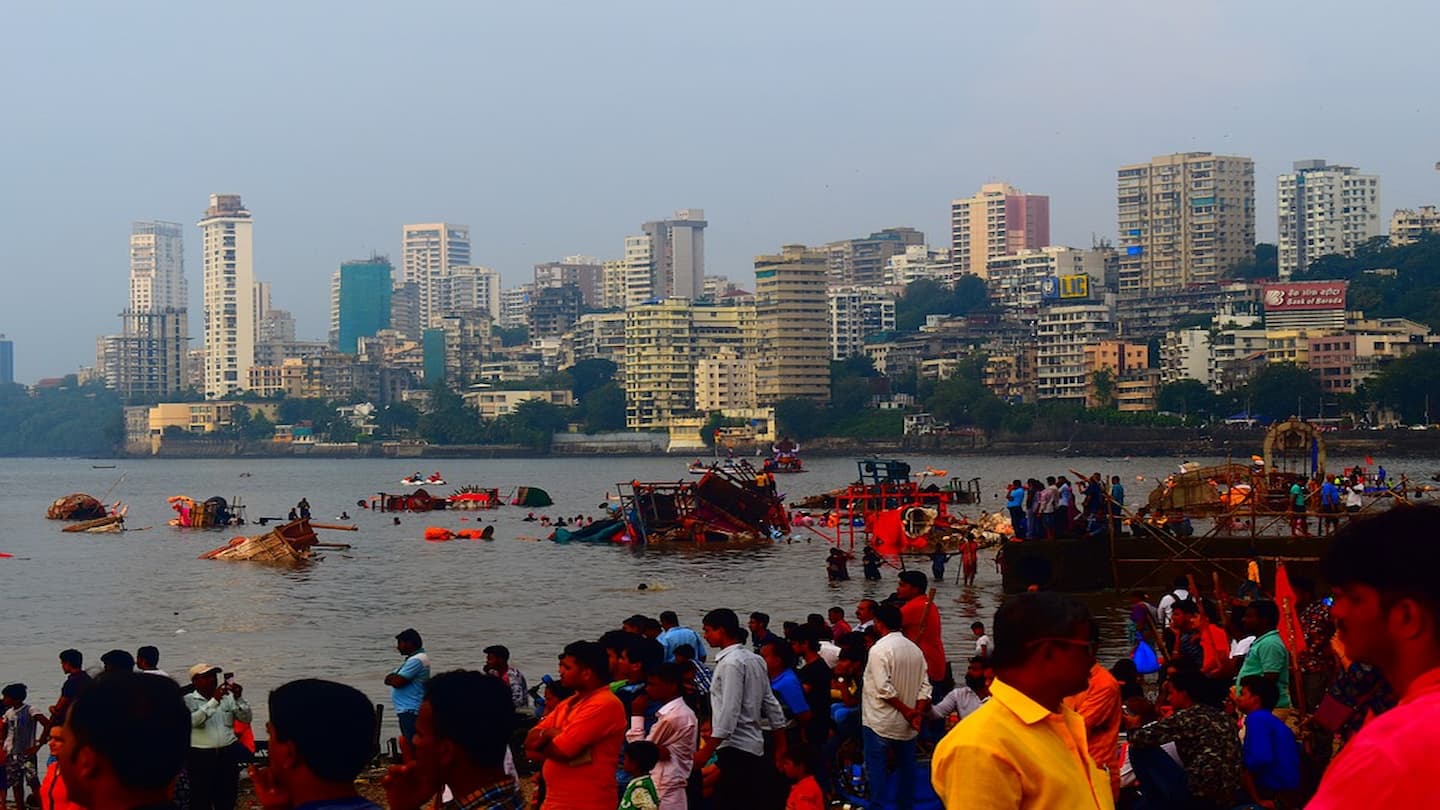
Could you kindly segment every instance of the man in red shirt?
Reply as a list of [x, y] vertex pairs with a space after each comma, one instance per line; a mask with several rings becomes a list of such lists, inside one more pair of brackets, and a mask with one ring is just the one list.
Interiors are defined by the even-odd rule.
[[901, 610], [904, 636], [919, 646], [926, 660], [927, 676], [933, 688], [937, 690], [936, 699], [942, 695], [937, 688], [946, 678], [947, 665], [941, 632], [941, 625], [939, 611], [927, 594], [928, 578], [924, 573], [911, 570], [901, 572], [898, 577], [897, 594], [902, 602]]
[[1311, 810], [1335, 810], [1359, 807], [1431, 807], [1434, 800], [1434, 765], [1440, 761], [1440, 576], [1440, 543], [1435, 542], [1435, 527], [1440, 525], [1440, 506], [1397, 506], [1374, 518], [1351, 522], [1336, 534], [1332, 551], [1322, 564], [1322, 574], [1336, 588], [1332, 613], [1340, 640], [1350, 658], [1377, 667], [1401, 697], [1398, 706], [1368, 722], [1331, 763], [1313, 800], [1306, 806]]
[[614, 771], [624, 742], [626, 714], [620, 699], [608, 688], [609, 676], [606, 648], [595, 642], [577, 641], [565, 647], [559, 671], [561, 684], [575, 690], [575, 694], [547, 712], [542, 720], [527, 736], [525, 743], [526, 755], [533, 761], [543, 761], [543, 775], [546, 787], [545, 807], [549, 810], [613, 810], [619, 800]]

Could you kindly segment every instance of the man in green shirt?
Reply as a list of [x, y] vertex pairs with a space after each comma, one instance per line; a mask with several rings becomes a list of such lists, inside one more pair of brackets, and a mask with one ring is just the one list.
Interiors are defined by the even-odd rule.
[[1279, 699], [1276, 705], [1276, 710], [1287, 710], [1291, 708], [1290, 693], [1290, 666], [1289, 653], [1277, 631], [1279, 620], [1279, 609], [1275, 602], [1268, 600], [1257, 600], [1247, 607], [1242, 619], [1242, 624], [1246, 632], [1254, 635], [1255, 639], [1243, 661], [1235, 680], [1236, 689], [1245, 677], [1252, 675], [1261, 675], [1277, 684]]

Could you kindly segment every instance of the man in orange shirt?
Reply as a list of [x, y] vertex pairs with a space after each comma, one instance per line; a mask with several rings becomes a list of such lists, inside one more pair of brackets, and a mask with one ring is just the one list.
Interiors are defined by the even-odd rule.
[[[927, 595], [928, 579], [924, 573], [917, 571], [904, 571], [899, 574], [896, 593], [902, 601], [901, 611], [904, 636], [919, 646], [926, 660], [927, 676], [936, 691], [946, 678], [947, 665], [941, 632], [940, 612]], [[937, 700], [944, 695], [937, 690], [933, 698]]]
[[1098, 662], [1090, 668], [1088, 689], [1066, 700], [1067, 704], [1084, 719], [1086, 729], [1088, 750], [1095, 763], [1108, 770], [1111, 786], [1112, 798], [1118, 798], [1120, 785], [1120, 762], [1119, 734], [1122, 712], [1122, 703], [1119, 684], [1115, 677]]
[[1440, 506], [1396, 506], [1374, 518], [1350, 522], [1334, 536], [1334, 544], [1320, 571], [1336, 590], [1332, 616], [1341, 642], [1351, 659], [1376, 666], [1401, 698], [1398, 706], [1366, 723], [1332, 762], [1308, 808], [1318, 810], [1364, 807], [1433, 807], [1435, 790], [1434, 767], [1440, 760], [1440, 576], [1440, 544], [1435, 541], [1435, 527], [1440, 525]]
[[606, 649], [596, 642], [578, 641], [565, 647], [559, 668], [561, 685], [575, 690], [575, 694], [547, 712], [542, 720], [525, 738], [525, 751], [530, 760], [543, 761], [542, 772], [546, 787], [545, 810], [613, 810], [619, 799], [615, 781], [615, 769], [624, 741], [626, 714], [621, 701], [608, 689], [609, 675]]

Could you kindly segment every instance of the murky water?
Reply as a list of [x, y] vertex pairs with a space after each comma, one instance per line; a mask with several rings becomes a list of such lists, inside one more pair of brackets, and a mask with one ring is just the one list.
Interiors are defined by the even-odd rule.
[[[234, 671], [263, 715], [264, 691], [294, 677], [319, 676], [348, 682], [388, 705], [383, 676], [398, 663], [392, 636], [408, 626], [421, 631], [437, 670], [481, 665], [483, 646], [502, 642], [531, 681], [552, 668], [563, 644], [615, 627], [626, 615], [673, 609], [692, 627], [707, 609], [765, 610], [777, 623], [841, 604], [851, 616], [857, 600], [891, 593], [893, 570], [879, 586], [856, 580], [832, 589], [824, 575], [825, 542], [799, 531], [791, 542], [757, 549], [649, 549], [552, 544], [535, 538], [548, 530], [524, 521], [525, 508], [404, 515], [399, 527], [386, 515], [356, 509], [356, 500], [382, 490], [403, 491], [397, 481], [417, 469], [415, 461], [330, 460], [120, 461], [116, 469], [92, 470], [92, 460], [5, 460], [0, 468], [0, 550], [16, 556], [0, 560], [0, 612], [6, 625], [0, 680], [27, 682], [36, 707], [52, 703], [61, 681], [56, 655], [67, 646], [81, 649], [91, 667], [107, 649], [158, 645], [163, 668], [177, 675], [201, 659]], [[250, 518], [284, 515], [301, 496], [310, 499], [317, 522], [349, 512], [359, 532], [323, 532], [324, 540], [354, 544], [353, 550], [328, 552], [322, 561], [298, 571], [196, 559], [238, 532], [198, 532], [170, 528], [166, 497], [175, 494], [243, 500]], [[544, 487], [557, 500], [548, 515], [598, 515], [597, 505], [617, 481], [686, 479], [684, 458], [422, 461], [422, 470], [442, 469], [451, 484], [483, 484], [508, 493], [519, 484]], [[961, 477], [981, 476], [989, 510], [1001, 509], [1000, 491], [1010, 478], [1095, 470], [1122, 475], [1135, 502], [1178, 462], [1167, 459], [956, 458], [909, 457], [916, 471], [931, 465]], [[952, 661], [969, 657], [971, 620], [989, 621], [1000, 598], [1000, 578], [984, 556], [977, 588], [966, 590], [951, 580], [939, 588], [945, 639]], [[61, 534], [61, 524], [43, 519], [48, 502], [72, 491], [130, 503], [129, 532], [115, 535]], [[808, 474], [780, 477], [779, 486], [792, 500], [845, 484], [857, 477], [853, 459], [808, 459]], [[1090, 598], [1105, 625], [1106, 661], [1120, 653], [1123, 606], [1112, 596]], [[424, 542], [425, 526], [473, 527], [494, 523], [496, 541]], [[1391, 468], [1423, 479], [1440, 464], [1415, 460]]]

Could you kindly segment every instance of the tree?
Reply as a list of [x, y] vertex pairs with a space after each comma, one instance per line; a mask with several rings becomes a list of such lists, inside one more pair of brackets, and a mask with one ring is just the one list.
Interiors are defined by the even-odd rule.
[[528, 328], [523, 326], [519, 327], [507, 328], [494, 325], [491, 333], [500, 340], [502, 347], [510, 347], [524, 345], [529, 342]]
[[593, 358], [580, 361], [565, 370], [571, 380], [571, 389], [577, 401], [583, 401], [590, 392], [614, 381], [617, 370], [616, 363], [602, 358]]
[[1431, 348], [1392, 362], [1384, 367], [1366, 383], [1364, 390], [1366, 397], [1379, 407], [1394, 411], [1402, 421], [1411, 424], [1423, 423], [1427, 418], [1427, 404], [1432, 414], [1440, 414], [1440, 349]]
[[953, 285], [946, 285], [931, 279], [918, 279], [907, 287], [904, 294], [896, 303], [896, 330], [902, 332], [913, 332], [919, 329], [930, 315], [958, 316], [983, 308], [988, 304], [988, 291], [984, 281], [971, 274], [965, 274]]
[[1322, 386], [1317, 375], [1292, 363], [1274, 363], [1268, 365], [1255, 375], [1239, 394], [1239, 398], [1248, 403], [1250, 413], [1272, 420], [1284, 419], [1289, 416], [1315, 416], [1320, 409]]
[[830, 421], [830, 413], [813, 400], [802, 398], [787, 398], [775, 403], [775, 417], [779, 434], [789, 436], [798, 441], [805, 441], [827, 434]]
[[1228, 274], [1230, 278], [1243, 280], [1266, 279], [1272, 279], [1278, 277], [1278, 246], [1268, 243], [1257, 243], [1254, 249], [1252, 258], [1244, 261], [1230, 268]]
[[581, 404], [583, 414], [584, 428], [587, 433], [595, 433], [616, 430], [624, 430], [626, 426], [626, 408], [624, 392], [618, 383], [611, 381], [588, 392]]
[[517, 404], [513, 413], [504, 420], [511, 426], [513, 438], [540, 451], [547, 451], [550, 447], [555, 433], [564, 431], [568, 425], [569, 420], [565, 409], [546, 400], [526, 400]]
[[254, 441], [266, 441], [274, 438], [275, 425], [263, 411], [257, 411], [249, 420], [248, 425], [241, 431], [241, 435], [246, 439]]
[[420, 417], [420, 412], [415, 406], [405, 402], [396, 402], [381, 408], [376, 414], [376, 420], [377, 432], [383, 436], [392, 437], [412, 432], [417, 429]]
[[1218, 399], [1200, 380], [1185, 379], [1163, 385], [1158, 392], [1157, 401], [1157, 409], [1162, 412], [1199, 416], [1203, 418], [1211, 418], [1221, 415], [1217, 411]]
[[1100, 409], [1113, 409], [1115, 402], [1114, 396], [1115, 388], [1114, 374], [1108, 369], [1101, 368], [1093, 372], [1091, 376], [1091, 386], [1095, 402]]

